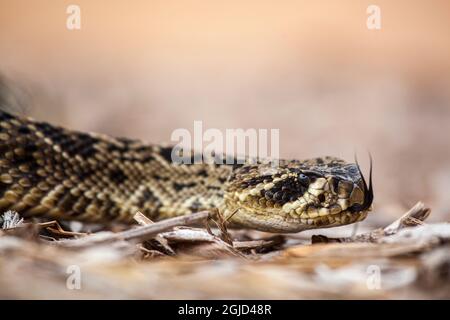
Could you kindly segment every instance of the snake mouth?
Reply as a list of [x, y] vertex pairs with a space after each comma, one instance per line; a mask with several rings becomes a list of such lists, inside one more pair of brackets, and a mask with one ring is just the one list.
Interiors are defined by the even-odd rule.
[[[353, 212], [348, 209], [337, 212], [316, 216], [306, 212], [300, 215], [293, 215], [278, 211], [266, 212], [261, 212], [250, 207], [241, 206], [229, 212], [232, 217], [231, 222], [237, 223], [238, 226], [249, 227], [260, 230], [281, 233], [289, 233], [302, 231], [310, 229], [336, 227], [350, 224], [361, 221], [365, 219], [370, 209], [358, 212]], [[310, 207], [315, 213], [317, 208]]]
[[[366, 210], [356, 211], [351, 207], [347, 208], [349, 209], [317, 216], [312, 216], [311, 214], [308, 216], [297, 218], [298, 222], [310, 228], [324, 228], [337, 226], [349, 224], [364, 220], [370, 210], [370, 207]], [[311, 210], [315, 212], [315, 208]]]

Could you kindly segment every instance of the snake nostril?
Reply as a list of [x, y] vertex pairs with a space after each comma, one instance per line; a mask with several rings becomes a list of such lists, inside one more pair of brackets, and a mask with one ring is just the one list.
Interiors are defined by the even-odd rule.
[[335, 178], [332, 178], [330, 185], [332, 193], [337, 195], [338, 191], [339, 180]]
[[318, 197], [319, 202], [322, 203], [325, 201], [325, 195], [324, 194], [320, 194]]

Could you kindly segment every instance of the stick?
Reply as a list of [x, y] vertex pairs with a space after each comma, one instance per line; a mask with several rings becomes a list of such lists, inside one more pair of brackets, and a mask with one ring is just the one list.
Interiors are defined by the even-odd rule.
[[407, 227], [417, 226], [419, 224], [423, 224], [423, 222], [430, 215], [431, 209], [425, 206], [425, 204], [420, 201], [399, 218], [389, 225], [382, 229], [377, 229], [373, 231], [359, 235], [357, 235], [353, 241], [370, 242], [378, 242], [382, 238], [386, 236], [392, 235], [396, 233], [400, 230]]
[[[168, 243], [167, 239], [166, 239], [159, 234], [154, 237], [154, 240], [158, 242], [164, 249], [166, 252], [172, 255], [175, 255], [175, 253]], [[139, 211], [134, 215], [134, 220], [138, 222], [141, 226], [147, 225], [154, 224], [154, 222]]]
[[330, 238], [323, 236], [312, 236], [312, 243], [345, 242], [377, 242], [384, 237], [392, 235], [396, 233], [400, 230], [407, 227], [411, 227], [419, 225], [424, 224], [423, 220], [427, 219], [431, 212], [430, 208], [426, 207], [424, 203], [419, 202], [399, 218], [384, 228], [383, 229], [379, 228], [369, 232], [350, 237], [336, 238]]
[[431, 210], [425, 206], [423, 202], [419, 202], [407, 212], [398, 219], [383, 229], [385, 235], [390, 235], [394, 234], [403, 228], [410, 226], [415, 226], [423, 223], [423, 222], [430, 214]]
[[51, 242], [51, 244], [67, 247], [75, 247], [75, 248], [107, 243], [121, 240], [141, 242], [154, 238], [158, 234], [169, 230], [177, 226], [196, 224], [205, 219], [209, 216], [209, 212], [207, 210], [192, 214], [173, 218], [165, 220], [159, 222], [138, 227], [130, 230], [126, 230], [122, 232], [114, 233], [100, 233], [87, 236], [82, 238], [71, 240], [64, 240]]

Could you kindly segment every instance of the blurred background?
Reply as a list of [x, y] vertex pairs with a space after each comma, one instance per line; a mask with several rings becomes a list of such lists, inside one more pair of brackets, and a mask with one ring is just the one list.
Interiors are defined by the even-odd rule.
[[[367, 149], [374, 157], [375, 210], [367, 221], [378, 224], [391, 221], [420, 200], [433, 208], [431, 221], [450, 221], [450, 159], [449, 136], [450, 116], [450, 2], [443, 0], [419, 1], [359, 1], [341, 0], [297, 1], [253, 0], [238, 1], [182, 0], [153, 0], [149, 1], [97, 0], [56, 1], [52, 0], [0, 0], [0, 73], [14, 94], [5, 96], [9, 105], [16, 105], [27, 115], [76, 129], [137, 138], [156, 143], [169, 140], [173, 130], [179, 128], [193, 129], [193, 120], [202, 120], [205, 128], [280, 128], [280, 153], [283, 158], [304, 158], [326, 155], [338, 156], [352, 162], [356, 151], [366, 173], [368, 169]], [[66, 29], [67, 8], [72, 3], [81, 8], [81, 30]], [[368, 30], [366, 8], [373, 3], [381, 8], [381, 30]]]

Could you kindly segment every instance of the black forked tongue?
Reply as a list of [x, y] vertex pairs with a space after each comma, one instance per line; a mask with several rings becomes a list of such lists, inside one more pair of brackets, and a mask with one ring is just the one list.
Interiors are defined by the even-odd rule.
[[365, 179], [361, 171], [361, 170], [355, 154], [355, 162], [362, 180], [364, 189], [364, 199], [363, 204], [357, 204], [350, 207], [349, 210], [352, 212], [359, 212], [364, 211], [369, 209], [372, 204], [374, 196], [373, 194], [372, 175], [372, 167], [373, 167], [371, 154], [369, 153], [370, 160], [369, 179], [369, 185], [368, 187]]

